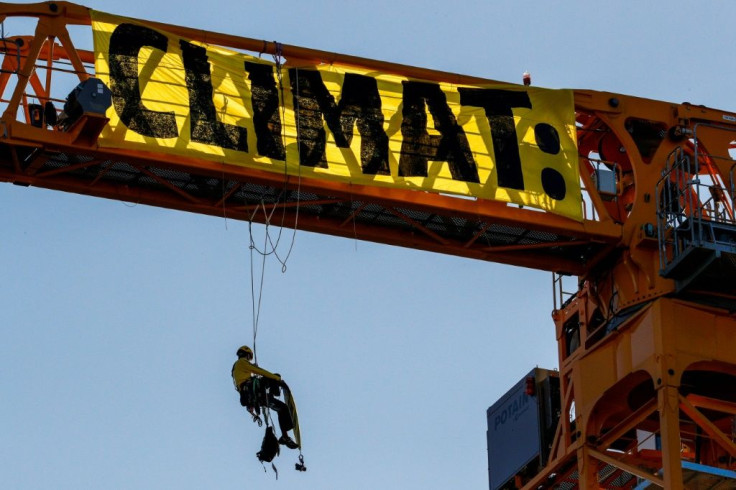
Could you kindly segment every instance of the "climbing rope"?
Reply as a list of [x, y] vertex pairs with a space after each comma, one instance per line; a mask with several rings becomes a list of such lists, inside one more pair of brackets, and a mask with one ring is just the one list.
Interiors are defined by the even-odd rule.
[[[283, 234], [287, 208], [286, 198], [288, 191], [289, 178], [287, 152], [284, 156], [284, 185], [271, 204], [267, 204], [265, 193], [261, 195], [257, 205], [253, 207], [248, 222], [250, 259], [252, 316], [253, 330], [253, 360], [257, 365], [257, 342], [265, 278], [265, 269], [267, 257], [273, 255], [282, 266], [282, 274], [287, 271], [287, 263], [295, 245], [295, 240], [299, 217], [301, 194], [300, 122], [299, 107], [299, 70], [295, 68], [295, 82], [296, 94], [293, 98], [296, 124], [297, 168], [296, 204], [294, 214], [294, 223], [291, 241], [284, 257], [278, 252]], [[281, 133], [282, 141], [286, 141], [284, 125], [286, 120], [282, 66], [282, 47], [280, 43], [275, 43], [275, 52], [273, 56], [276, 67], [279, 95], [281, 99]], [[256, 241], [252, 224], [260, 212], [262, 216], [265, 230], [261, 249]], [[275, 427], [267, 397], [262, 406], [263, 419], [268, 429]], [[278, 234], [274, 237], [270, 230], [276, 211], [280, 205], [282, 212]], [[306, 471], [300, 443], [298, 461], [294, 466], [297, 471]], [[260, 268], [260, 276], [256, 278], [256, 254], [261, 255]], [[298, 420], [293, 413], [295, 419], [298, 441]], [[277, 478], [278, 474], [275, 466], [271, 463]]]
[[[301, 190], [301, 176], [299, 124], [299, 76], [296, 68], [296, 83], [297, 95], [294, 99], [297, 136], [298, 174], [294, 225], [290, 245], [283, 259], [278, 250], [282, 237], [286, 215], [287, 206], [283, 205], [282, 200], [288, 191], [287, 186], [289, 181], [287, 151], [284, 155], [284, 185], [274, 200], [270, 211], [262, 194], [259, 204], [255, 207], [249, 219], [249, 238], [252, 312], [254, 360], [257, 364], [257, 338], [264, 286], [266, 257], [273, 255], [281, 265], [282, 273], [286, 273], [288, 260], [294, 248], [300, 208]], [[285, 134], [284, 123], [286, 119], [283, 78], [282, 47], [281, 43], [274, 42], [275, 50], [273, 57], [275, 65], [279, 92], [281, 100], [281, 137], [285, 141]], [[263, 221], [265, 228], [263, 247], [259, 249], [255, 241], [252, 225], [255, 218], [259, 212], [263, 212]], [[274, 215], [280, 204], [282, 209], [281, 220], [278, 233], [274, 241], [269, 229]], [[255, 252], [262, 256], [260, 278], [256, 287], [254, 259]]]
[[[257, 337], [261, 306], [264, 281], [265, 277], [265, 265], [267, 255], [263, 254], [262, 257], [260, 281], [258, 288], [258, 297], [256, 303], [255, 291], [256, 291], [254, 275], [255, 277], [254, 255], [253, 251], [255, 248], [253, 240], [253, 235], [251, 230], [250, 237], [250, 256], [251, 288], [252, 317], [253, 333], [253, 349], [254, 362], [258, 364], [257, 355]], [[249, 222], [249, 231], [251, 225]]]

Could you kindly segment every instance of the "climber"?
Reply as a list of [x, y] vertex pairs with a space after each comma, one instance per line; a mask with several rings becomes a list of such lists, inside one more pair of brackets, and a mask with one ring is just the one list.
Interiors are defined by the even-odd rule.
[[258, 420], [258, 410], [259, 406], [265, 406], [277, 412], [279, 424], [282, 434], [278, 442], [293, 450], [299, 447], [289, 436], [288, 432], [294, 428], [294, 424], [288, 406], [276, 397], [281, 387], [285, 385], [278, 374], [273, 374], [251, 362], [253, 358], [253, 351], [247, 346], [241, 346], [237, 352], [238, 359], [234, 364], [231, 372], [235, 389], [240, 393], [240, 403], [253, 415], [254, 420]]

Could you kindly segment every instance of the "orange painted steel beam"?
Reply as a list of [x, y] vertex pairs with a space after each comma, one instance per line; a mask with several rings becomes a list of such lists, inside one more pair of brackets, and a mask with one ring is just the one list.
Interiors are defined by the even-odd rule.
[[481, 200], [471, 200], [430, 193], [399, 189], [349, 184], [306, 178], [289, 177], [285, 179], [283, 174], [244, 167], [225, 165], [207, 160], [163, 154], [154, 154], [121, 149], [106, 150], [74, 145], [72, 135], [28, 126], [17, 121], [3, 120], [4, 125], [11, 139], [19, 144], [42, 145], [52, 151], [60, 151], [92, 153], [100, 157], [124, 161], [139, 162], [215, 177], [226, 177], [241, 178], [280, 187], [285, 185], [294, 189], [299, 185], [303, 191], [354, 198], [364, 198], [394, 206], [409, 205], [413, 208], [470, 218], [483, 218], [492, 219], [497, 223], [528, 227], [542, 232], [567, 234], [600, 243], [615, 243], [620, 233], [620, 227], [607, 225], [592, 221], [577, 222], [560, 216], [519, 208], [502, 202]]
[[601, 452], [592, 448], [588, 448], [588, 452], [593, 458], [621, 469], [631, 474], [647, 480], [663, 488], [672, 488], [670, 487], [666, 487], [663, 479], [656, 475], [648, 473], [633, 465], [624, 462], [608, 453]]
[[694, 406], [690, 402], [686, 397], [679, 395], [680, 409], [686, 414], [707, 434], [712, 437], [714, 441], [727, 451], [732, 458], [736, 458], [736, 444], [727, 436], [714, 424]]
[[[328, 199], [347, 199], [377, 204], [405, 220], [409, 230], [419, 231], [437, 243], [419, 239], [413, 234], [372, 231], [364, 236], [389, 243], [456, 254], [459, 250], [465, 256], [569, 273], [583, 273], [586, 264], [598, 261], [594, 253], [574, 260], [557, 258], [548, 251], [558, 248], [592, 245], [600, 249], [614, 245], [619, 240], [620, 226], [593, 221], [577, 222], [547, 213], [540, 213], [497, 202], [480, 200], [474, 201], [427, 193], [406, 190], [344, 184], [312, 179], [286, 179], [280, 174], [232, 166], [191, 158], [124, 150], [103, 150], [79, 143], [77, 134], [62, 133], [31, 127], [14, 120], [12, 113], [22, 87], [20, 83], [2, 122], [10, 144], [38, 146], [47, 151], [90, 154], [99, 159], [127, 161], [145, 174], [149, 165], [207, 177], [222, 178], [310, 192]], [[54, 46], [53, 53], [47, 42], [37, 37], [24, 45], [37, 46], [33, 50], [23, 47], [22, 56], [40, 59], [65, 58], [77, 61], [75, 66], [93, 60], [90, 52], [76, 51], [61, 24], [89, 24], [89, 9], [62, 2], [57, 4], [0, 5], [0, 15], [30, 15], [49, 20], [43, 32], [44, 36], [55, 35], [62, 41], [63, 46]], [[465, 239], [466, 251], [461, 251], [432, 229], [406, 215], [405, 210], [434, 213], [449, 220], [457, 218], [479, 222], [479, 228], [487, 230], [492, 226], [510, 226], [563, 236], [528, 246], [510, 243], [486, 246], [486, 250], [474, 250], [478, 238], [488, 233], [476, 231]], [[291, 46], [283, 45], [280, 52], [292, 62], [296, 60], [316, 60], [358, 66], [425, 79], [462, 83], [489, 82], [483, 79]], [[76, 187], [72, 179], [61, 179], [62, 169], [39, 169], [43, 178], [33, 177], [34, 169], [16, 169], [15, 175], [3, 175], [5, 180], [32, 185], [95, 195], [110, 195], [107, 191], [99, 192], [88, 182], [81, 182]], [[275, 52], [275, 44], [252, 39], [164, 24], [149, 23], [175, 34], [232, 48], [263, 52]], [[222, 209], [213, 209], [195, 199], [158, 176], [148, 173], [165, 189], [182, 197], [184, 202], [163, 191], [159, 194], [145, 193], [145, 198], [149, 204], [214, 215], [222, 215]], [[320, 227], [320, 232], [342, 235], [340, 229]], [[98, 177], [97, 184], [107, 176], [103, 170]], [[84, 163], [73, 166], [75, 170], [88, 166]], [[226, 200], [220, 199], [219, 205], [227, 206]]]
[[[730, 456], [736, 449], [736, 444], [716, 426], [715, 421], [736, 412], [736, 403], [727, 401], [736, 386], [721, 380], [724, 374], [736, 379], [736, 339], [733, 335], [736, 319], [727, 311], [690, 302], [665, 298], [656, 300], [599, 342], [587, 347], [581, 342], [572, 362], [566, 363], [560, 374], [560, 379], [571, 378], [573, 382], [564, 388], [562, 406], [567, 408], [571, 402], [575, 403], [577, 436], [575, 441], [566, 441], [564, 451], [523, 488], [530, 490], [548, 483], [560, 468], [579, 460], [581, 443], [589, 444], [588, 457], [598, 458], [598, 451], [611, 460], [600, 459], [631, 473], [646, 477], [639, 466], [650, 468], [666, 468], [659, 484], [669, 488], [683, 488], [680, 443], [692, 429], [692, 421], [681, 419], [680, 410], [687, 415]], [[640, 461], [625, 452], [603, 451], [627, 433], [638, 428], [661, 435], [663, 447], [657, 461]], [[710, 375], [715, 376], [726, 400], [700, 394], [697, 384], [687, 386], [695, 393], [678, 394], [682, 377], [691, 370], [699, 374], [704, 384]], [[584, 329], [586, 320], [585, 297], [581, 296], [570, 305], [580, 314], [579, 320]], [[567, 361], [563, 348], [560, 355], [561, 361]], [[631, 399], [639, 399], [634, 406], [628, 404]], [[717, 461], [708, 460], [704, 464], [717, 465]], [[568, 317], [557, 318], [560, 326]], [[652, 417], [656, 409], [659, 413], [658, 420]], [[561, 421], [566, 418], [564, 407]], [[696, 405], [708, 411], [697, 410]], [[652, 385], [647, 389], [647, 379]]]
[[597, 442], [596, 447], [603, 450], [607, 449], [617, 440], [625, 434], [630, 431], [632, 427], [635, 427], [652, 415], [657, 409], [657, 405], [656, 400], [651, 399], [623, 420], [616, 426], [601, 436]]
[[700, 395], [688, 394], [685, 398], [694, 407], [708, 409], [730, 414], [736, 415], [736, 403], [712, 398]]

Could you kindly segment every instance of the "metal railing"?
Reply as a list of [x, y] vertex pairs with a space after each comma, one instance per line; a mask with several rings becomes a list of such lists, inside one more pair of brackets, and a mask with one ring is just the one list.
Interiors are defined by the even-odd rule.
[[[699, 247], [734, 249], [734, 234], [724, 231], [736, 226], [733, 214], [734, 192], [733, 176], [734, 170], [731, 166], [731, 181], [727, 187], [721, 179], [712, 157], [703, 151], [697, 141], [697, 124], [687, 148], [678, 147], [668, 155], [665, 169], [656, 187], [657, 209], [657, 227], [660, 255], [660, 272], [664, 272], [690, 248]], [[729, 128], [716, 127], [720, 130], [735, 131]]]
[[[562, 308], [574, 298], [577, 293], [577, 277], [553, 272], [552, 274], [553, 296], [553, 309], [557, 310]], [[570, 289], [572, 285], [575, 289]], [[576, 283], [571, 284], [572, 280]]]

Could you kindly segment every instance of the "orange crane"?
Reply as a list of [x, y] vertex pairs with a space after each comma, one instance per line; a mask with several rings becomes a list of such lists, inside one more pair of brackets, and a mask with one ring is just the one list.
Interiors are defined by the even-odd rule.
[[[709, 108], [585, 90], [571, 91], [570, 116], [572, 135], [537, 124], [535, 151], [556, 155], [573, 141], [572, 170], [580, 189], [579, 213], [557, 212], [554, 206], [579, 193], [560, 172], [547, 172], [542, 199], [529, 203], [514, 167], [496, 169], [502, 199], [460, 198], [441, 188], [427, 190], [416, 160], [398, 165], [405, 185], [391, 185], [390, 159], [372, 158], [394, 150], [393, 141], [382, 140], [384, 126], [394, 125], [393, 137], [405, 140], [421, 136], [434, 153], [418, 145], [413, 154], [448, 163], [445, 179], [475, 190], [473, 158], [464, 159], [463, 133], [453, 111], [447, 111], [440, 85], [456, 87], [461, 101], [487, 111], [489, 127], [477, 126], [492, 139], [497, 162], [508, 162], [508, 137], [521, 132], [510, 106], [497, 107], [498, 99], [484, 99], [498, 82], [159, 23], [107, 17], [71, 3], [51, 2], [34, 4], [0, 4], [0, 18], [25, 17], [37, 20], [34, 34], [0, 40], [3, 57], [0, 74], [0, 181], [115, 199], [216, 216], [265, 222], [266, 214], [255, 212], [266, 205], [284, 214], [284, 225], [311, 231], [554, 272], [559, 301], [552, 312], [558, 338], [560, 416], [541, 461], [517, 471], [507, 488], [632, 488], [645, 485], [676, 489], [689, 487], [719, 471], [735, 470], [736, 358], [734, 267], [736, 228], [733, 215], [736, 114]], [[290, 68], [321, 65], [340, 68], [338, 79], [352, 79], [354, 103], [361, 111], [349, 123], [360, 128], [362, 181], [328, 175], [320, 157], [352, 145], [339, 123], [317, 120], [316, 126], [299, 127], [302, 115], [329, 114], [319, 100], [320, 80]], [[235, 122], [217, 119], [212, 97], [222, 97], [219, 108], [239, 98], [212, 94], [210, 65], [245, 52], [275, 55], [276, 68], [253, 59], [244, 65], [259, 102], [251, 108], [258, 141]], [[188, 93], [192, 144], [222, 148], [223, 159], [154, 142], [180, 136], [171, 100], [142, 101], [144, 71], [152, 84], [175, 86], [161, 74], [174, 57], [180, 61], [181, 89]], [[404, 88], [403, 120], [382, 121], [373, 97], [394, 76]], [[102, 42], [108, 51], [76, 49], [67, 26], [118, 23]], [[286, 162], [296, 154], [295, 172], [273, 172], [260, 165], [233, 164], [226, 155], [245, 151], [257, 142], [259, 155]], [[532, 87], [503, 87], [505, 97], [543, 97]], [[111, 144], [111, 116], [132, 140], [131, 144]], [[577, 276], [578, 290], [563, 296], [560, 277]], [[290, 123], [295, 133], [290, 148], [280, 146], [279, 136]], [[284, 89], [295, 93], [291, 107], [286, 107]], [[640, 434], [658, 442], [645, 450]], [[291, 88], [283, 85], [282, 68], [290, 75]], [[427, 131], [428, 110], [436, 126]], [[512, 107], [532, 106], [520, 98]], [[289, 121], [286, 109], [301, 115]]]

